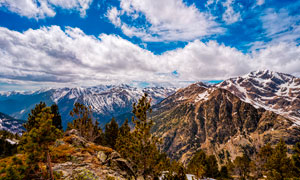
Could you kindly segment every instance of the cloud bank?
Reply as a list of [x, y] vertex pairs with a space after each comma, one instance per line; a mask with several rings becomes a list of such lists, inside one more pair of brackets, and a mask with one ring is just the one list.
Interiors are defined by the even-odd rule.
[[[193, 40], [197, 38], [202, 38], [210, 35], [222, 33], [224, 30], [214, 21], [214, 17], [207, 13], [201, 12], [197, 9], [195, 5], [187, 5], [181, 1], [175, 0], [142, 0], [144, 1], [136, 0], [121, 0], [119, 10], [115, 7], [110, 8], [107, 13], [107, 17], [114, 25], [122, 30], [124, 34], [130, 37], [134, 36], [140, 38], [144, 41], [180, 41]], [[142, 23], [135, 23], [137, 22], [144, 22]]]
[[12, 12], [19, 14], [20, 16], [24, 16], [30, 18], [39, 19], [43, 19], [47, 17], [53, 17], [56, 15], [55, 8], [60, 8], [68, 10], [71, 10], [79, 12], [81, 17], [87, 16], [86, 15], [86, 11], [89, 7], [92, 1], [93, 0], [0, 0], [0, 7], [5, 7]]
[[22, 33], [2, 27], [0, 29], [0, 83], [23, 84], [35, 86], [39, 84], [55, 86], [64, 85], [95, 85], [99, 84], [128, 83], [135, 81], [143, 81], [157, 83], [168, 83], [174, 85], [179, 85], [183, 82], [218, 79], [223, 79], [244, 74], [257, 69], [270, 69], [276, 71], [288, 73], [296, 75], [300, 75], [300, 47], [295, 44], [285, 42], [274, 45], [269, 45], [264, 49], [247, 54], [242, 53], [236, 49], [211, 41], [204, 43], [198, 40], [193, 41], [187, 44], [184, 48], [168, 51], [160, 55], [155, 55], [150, 51], [143, 49], [127, 40], [115, 35], [102, 34], [97, 37], [87, 35], [78, 28], [66, 28], [65, 32], [59, 26], [52, 26], [50, 27], [45, 27], [35, 30], [30, 29]]

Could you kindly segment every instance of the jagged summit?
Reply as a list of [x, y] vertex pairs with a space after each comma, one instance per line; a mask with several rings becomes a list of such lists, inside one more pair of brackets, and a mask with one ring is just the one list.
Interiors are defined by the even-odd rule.
[[112, 118], [131, 111], [132, 105], [135, 102], [146, 92], [152, 99], [154, 105], [175, 92], [176, 88], [156, 87], [139, 88], [130, 86], [125, 84], [121, 84], [119, 85], [99, 85], [91, 87], [57, 88], [56, 89], [52, 88], [35, 91], [25, 92], [4, 93], [0, 94], [0, 112], [3, 112], [19, 119], [27, 119], [27, 115], [34, 106], [41, 101], [45, 102], [49, 105], [56, 103], [58, 104], [63, 121], [63, 125], [65, 128], [68, 121], [69, 123], [72, 119], [69, 114], [72, 109], [75, 102], [83, 103], [88, 106], [91, 106], [94, 113], [95, 118], [99, 120], [100, 124], [103, 125]]
[[224, 81], [215, 87], [226, 89], [244, 101], [253, 104], [256, 108], [260, 107], [277, 113], [294, 120], [300, 126], [300, 78], [295, 77], [291, 75], [267, 70], [261, 71], [256, 71], [240, 77], [232, 78]]

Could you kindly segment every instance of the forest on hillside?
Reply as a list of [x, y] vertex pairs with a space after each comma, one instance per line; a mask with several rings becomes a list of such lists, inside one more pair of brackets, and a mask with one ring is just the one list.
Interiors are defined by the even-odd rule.
[[[191, 174], [196, 178], [211, 178], [223, 180], [236, 179], [246, 180], [247, 179], [264, 179], [273, 180], [294, 179], [292, 180], [300, 179], [300, 143], [296, 143], [290, 157], [286, 144], [282, 139], [274, 146], [266, 143], [252, 159], [246, 153], [231, 160], [230, 156], [226, 156], [224, 164], [219, 164], [214, 154], [203, 150], [198, 150], [187, 163], [183, 164], [175, 159], [171, 159], [158, 147], [163, 141], [151, 133], [151, 129], [155, 123], [148, 117], [152, 110], [150, 105], [151, 99], [145, 94], [133, 107], [132, 113], [135, 115], [131, 120], [126, 119], [120, 127], [114, 118], [102, 129], [97, 121], [93, 117], [91, 108], [79, 103], [75, 103], [70, 115], [73, 119], [73, 123], [69, 123], [65, 131], [63, 130], [61, 118], [57, 104], [49, 106], [42, 102], [36, 105], [29, 115], [26, 123], [24, 124], [25, 130], [22, 135], [14, 134], [4, 131], [0, 131], [0, 180], [37, 179], [65, 179], [65, 174], [61, 172], [59, 168], [54, 168], [54, 165], [76, 161], [74, 154], [93, 158], [90, 164], [101, 167], [106, 163], [109, 162], [107, 166], [112, 167], [114, 162], [123, 162], [124, 165], [117, 164], [118, 167], [126, 167], [124, 173], [119, 176], [105, 176], [104, 179], [149, 179], [180, 180], [187, 179], [186, 174]], [[82, 169], [68, 175], [69, 179], [102, 179], [90, 169]], [[118, 155], [118, 161], [106, 161], [114, 153]], [[130, 120], [134, 125], [133, 129], [129, 127]], [[73, 142], [77, 146], [70, 146]]]

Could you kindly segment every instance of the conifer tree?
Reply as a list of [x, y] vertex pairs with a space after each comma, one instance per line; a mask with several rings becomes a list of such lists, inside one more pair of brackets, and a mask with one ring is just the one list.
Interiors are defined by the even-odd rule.
[[119, 128], [117, 122], [116, 123], [115, 118], [112, 118], [112, 119], [109, 124], [108, 122], [105, 126], [105, 130], [104, 137], [105, 145], [106, 145], [112, 148], [112, 149], [116, 149], [115, 148], [116, 141], [119, 135]]
[[[70, 115], [74, 118], [75, 118], [72, 123], [68, 123], [67, 131], [68, 130], [73, 129], [77, 129], [82, 137], [83, 137], [90, 141], [94, 141], [101, 136], [101, 129], [98, 125], [98, 122], [95, 120], [93, 120], [93, 114], [90, 106], [88, 107], [87, 107], [84, 105], [79, 103], [75, 103], [74, 106], [73, 110], [70, 113]], [[92, 122], [95, 121], [95, 124]]]
[[205, 175], [207, 177], [213, 178], [217, 178], [219, 176], [218, 165], [216, 158], [214, 155], [211, 155], [207, 157], [207, 169]]
[[201, 151], [196, 152], [194, 156], [192, 158], [187, 166], [187, 169], [190, 174], [194, 174], [197, 178], [203, 178], [203, 177], [207, 171], [207, 158], [205, 152], [203, 150], [199, 150]]
[[236, 157], [236, 158], [233, 163], [234, 163], [235, 169], [235, 170], [239, 176], [241, 180], [245, 180], [249, 177], [250, 169], [250, 163], [251, 161], [249, 157], [245, 154], [242, 155], [244, 156], [240, 156]]
[[260, 178], [264, 175], [262, 174], [266, 174], [266, 164], [268, 160], [271, 156], [273, 153], [273, 148], [272, 148], [270, 143], [269, 143], [262, 147], [261, 148], [255, 158], [255, 160], [252, 164], [252, 168], [254, 173], [253, 173], [255, 178]]
[[227, 166], [222, 166], [220, 170], [220, 171], [218, 179], [222, 180], [231, 179], [232, 179], [229, 174]]
[[25, 175], [27, 179], [33, 179], [42, 177], [44, 174], [40, 168], [38, 164], [46, 159], [48, 172], [47, 175], [50, 179], [54, 179], [53, 174], [50, 156], [49, 148], [55, 141], [55, 140], [61, 136], [61, 131], [56, 128], [56, 127], [52, 125], [52, 119], [54, 115], [50, 113], [51, 111], [50, 107], [47, 107], [40, 109], [40, 105], [35, 107], [38, 108], [32, 111], [33, 112], [41, 111], [38, 114], [34, 113], [30, 116], [30, 123], [34, 122], [34, 124], [30, 124], [30, 126], [27, 126], [28, 131], [24, 133], [20, 141], [20, 149], [25, 153], [26, 157], [26, 162], [27, 166], [26, 168]]
[[290, 158], [287, 157], [287, 147], [284, 141], [281, 139], [279, 143], [278, 143], [273, 151], [272, 155], [268, 158], [266, 165], [266, 168], [268, 172], [267, 175], [267, 179], [278, 180], [291, 177], [292, 173], [291, 172], [291, 168], [292, 166]]
[[54, 116], [52, 120], [52, 124], [58, 129], [61, 130], [63, 129], [62, 125], [62, 121], [61, 116], [59, 112], [59, 110], [57, 104], [53, 104], [52, 106], [51, 104], [51, 111]]
[[38, 104], [36, 104], [34, 109], [32, 109], [30, 114], [28, 114], [28, 119], [26, 123], [24, 125], [25, 128], [28, 133], [33, 127], [37, 128], [38, 124], [36, 120], [36, 116], [40, 113], [41, 113], [42, 109], [46, 107], [46, 106], [45, 102], [41, 102]]
[[126, 136], [130, 133], [130, 129], [128, 121], [128, 119], [125, 120], [125, 121], [119, 129], [119, 135], [122, 136]]
[[298, 142], [294, 145], [293, 149], [294, 153], [292, 157], [292, 162], [294, 169], [294, 174], [295, 176], [300, 174], [300, 142]]
[[151, 109], [150, 105], [151, 101], [148, 98], [146, 93], [138, 102], [137, 104], [133, 103], [133, 111], [132, 111], [136, 118], [133, 117], [132, 120], [135, 126], [133, 131], [129, 134], [127, 138], [118, 139], [116, 147], [117, 147], [122, 156], [129, 159], [136, 165], [136, 169], [137, 173], [141, 175], [146, 179], [157, 177], [161, 174], [162, 168], [165, 167], [166, 160], [166, 156], [162, 155], [158, 149], [157, 146], [160, 142], [158, 138], [152, 135], [150, 131], [153, 125], [153, 121], [147, 117], [150, 112], [151, 114]]

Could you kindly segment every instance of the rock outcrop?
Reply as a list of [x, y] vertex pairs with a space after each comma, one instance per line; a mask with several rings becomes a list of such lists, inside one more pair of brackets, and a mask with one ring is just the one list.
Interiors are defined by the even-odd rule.
[[110, 148], [97, 145], [93, 143], [89, 142], [79, 135], [78, 131], [73, 129], [65, 133], [64, 138], [57, 140], [55, 144], [52, 149], [52, 153], [53, 169], [55, 172], [60, 173], [63, 179], [82, 179], [86, 178], [87, 179], [100, 180], [109, 178], [113, 178], [121, 180], [129, 179], [135, 176], [132, 166], [127, 160], [122, 158], [119, 153]]

